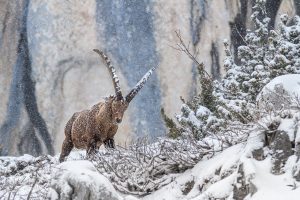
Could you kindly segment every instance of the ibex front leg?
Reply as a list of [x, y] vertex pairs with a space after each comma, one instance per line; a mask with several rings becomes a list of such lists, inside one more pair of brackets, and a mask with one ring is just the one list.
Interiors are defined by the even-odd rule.
[[108, 133], [108, 135], [105, 141], [104, 142], [105, 147], [108, 148], [115, 148], [115, 146], [114, 137], [118, 129], [118, 127], [119, 126], [115, 125], [111, 127]]
[[92, 157], [96, 152], [97, 145], [96, 134], [94, 124], [94, 119], [91, 117], [89, 117], [87, 129], [87, 136], [88, 134], [87, 141], [86, 152], [86, 156], [88, 159]]
[[94, 156], [96, 152], [96, 145], [97, 147], [96, 143], [97, 145], [95, 138], [92, 138], [88, 141], [86, 153], [87, 159], [88, 159], [92, 158], [93, 154]]

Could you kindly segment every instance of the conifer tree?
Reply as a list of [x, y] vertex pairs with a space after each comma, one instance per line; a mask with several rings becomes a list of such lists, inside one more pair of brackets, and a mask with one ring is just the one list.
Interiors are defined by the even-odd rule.
[[[238, 63], [235, 62], [233, 55], [230, 50], [230, 44], [226, 41], [224, 42], [226, 57], [224, 61], [225, 74], [220, 81], [207, 81], [209, 80], [203, 71], [199, 70], [199, 77], [201, 85], [200, 92], [192, 101], [183, 103], [180, 114], [176, 116], [179, 125], [177, 128], [182, 133], [190, 133], [199, 140], [209, 134], [213, 134], [230, 129], [230, 126], [237, 123], [244, 124], [252, 123], [258, 110], [256, 108], [256, 99], [262, 88], [274, 78], [281, 75], [292, 73], [300, 73], [300, 16], [295, 16], [292, 21], [286, 14], [281, 16], [281, 22], [278, 24], [279, 30], [268, 30], [268, 25], [270, 21], [266, 13], [265, 0], [257, 0], [252, 13], [251, 17], [254, 27], [254, 31], [248, 31], [244, 39], [245, 45], [238, 47]], [[181, 50], [187, 54], [194, 61], [197, 66], [201, 67], [195, 57], [190, 56], [194, 54]]]

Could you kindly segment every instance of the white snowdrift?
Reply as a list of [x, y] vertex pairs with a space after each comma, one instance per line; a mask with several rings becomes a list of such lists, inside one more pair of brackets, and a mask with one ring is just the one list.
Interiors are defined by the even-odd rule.
[[108, 179], [99, 173], [97, 171], [91, 162], [87, 161], [69, 161], [61, 164], [57, 166], [57, 170], [52, 179], [51, 184], [51, 188], [49, 193], [49, 197], [51, 200], [62, 199], [92, 199], [113, 200], [117, 200], [122, 199], [120, 195], [116, 192], [114, 188]]
[[[289, 169], [287, 169], [287, 172], [281, 175], [274, 175], [270, 173], [271, 167], [271, 160], [268, 158], [262, 161], [257, 161], [253, 160], [256, 171], [255, 177], [252, 181], [255, 186], [256, 186], [258, 190], [253, 196], [248, 198], [250, 200], [262, 200], [260, 199], [269, 200], [282, 200], [286, 199], [291, 200], [299, 200], [300, 196], [300, 192], [299, 183], [294, 180], [291, 175]], [[293, 155], [290, 159], [290, 162], [296, 158]]]
[[[233, 185], [237, 177], [237, 170], [236, 165], [240, 162], [239, 158], [243, 157], [243, 145], [237, 145], [226, 150], [222, 153], [214, 158], [209, 160], [200, 162], [199, 164], [192, 169], [184, 173], [180, 176], [172, 183], [145, 197], [142, 199], [149, 200], [155, 199], [158, 200], [198, 200], [221, 199], [232, 199]], [[257, 190], [253, 196], [247, 195], [246, 200], [281, 200], [285, 199], [294, 200], [298, 200], [300, 196], [300, 192], [299, 183], [295, 182], [291, 175], [290, 171], [288, 171], [284, 174], [280, 175], [274, 175], [270, 173], [271, 164], [270, 157], [262, 161], [257, 161], [254, 159], [248, 159], [244, 164], [253, 166], [252, 173], [248, 174], [248, 176], [252, 177], [251, 181], [255, 186]], [[184, 195], [182, 191], [184, 188], [186, 183], [192, 180], [196, 181], [192, 189], [187, 195]], [[229, 175], [221, 180], [221, 175], [215, 173], [221, 168], [220, 174], [224, 171], [228, 171]], [[206, 182], [213, 182], [206, 185], [203, 184]]]
[[[188, 170], [177, 178], [173, 182], [157, 191], [143, 198], [143, 199], [148, 200], [156, 199], [157, 200], [197, 199], [209, 199], [209, 197], [224, 198], [230, 195], [233, 188], [232, 185], [236, 177], [232, 170], [238, 161], [243, 152], [243, 145], [240, 144], [229, 148], [220, 154], [216, 156], [211, 159], [199, 162], [195, 167], [190, 170]], [[187, 195], [184, 195], [182, 191], [186, 188], [186, 184], [191, 181], [195, 182], [193, 187]], [[228, 174], [230, 175], [222, 179], [221, 175], [225, 175]], [[214, 182], [211, 184], [207, 185], [206, 182]]]

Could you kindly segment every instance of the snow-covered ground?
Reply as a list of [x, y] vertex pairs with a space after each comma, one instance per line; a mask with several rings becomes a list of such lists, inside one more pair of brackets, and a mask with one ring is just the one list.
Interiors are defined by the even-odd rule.
[[[243, 152], [243, 144], [239, 144], [229, 148], [220, 154], [216, 156], [211, 159], [199, 162], [195, 167], [185, 172], [175, 179], [173, 182], [150, 195], [144, 197], [145, 200], [158, 199], [172, 200], [173, 199], [208, 199], [208, 197], [212, 196], [216, 198], [223, 198], [229, 196], [232, 191], [233, 187], [232, 185], [236, 177], [236, 174], [234, 174], [233, 170], [236, 166]], [[190, 190], [186, 196], [184, 191], [189, 190], [190, 186]], [[193, 185], [189, 185], [190, 182]]]
[[[290, 157], [285, 167], [285, 173], [278, 175], [271, 174], [271, 168], [272, 164], [270, 155], [263, 160], [256, 160], [251, 155], [251, 150], [257, 148], [256, 139], [250, 139], [247, 143], [237, 144], [227, 149], [210, 159], [201, 161], [192, 168], [177, 176], [171, 183], [148, 195], [143, 197], [135, 197], [117, 192], [115, 190], [106, 178], [96, 171], [91, 162], [87, 161], [71, 161], [81, 159], [85, 153], [81, 151], [72, 153], [70, 160], [62, 164], [57, 164], [57, 157], [53, 158], [52, 172], [50, 178], [48, 173], [50, 168], [50, 164], [43, 171], [40, 178], [47, 174], [47, 177], [51, 179], [51, 185], [59, 185], [59, 182], [63, 180], [60, 185], [66, 190], [66, 194], [70, 189], [69, 184], [75, 181], [85, 184], [89, 190], [100, 189], [94, 185], [104, 185], [106, 189], [115, 195], [116, 199], [120, 199], [169, 200], [177, 200], [186, 199], [197, 200], [220, 199], [233, 199], [233, 190], [239, 175], [238, 171], [239, 167], [243, 162], [245, 176], [248, 181], [255, 185], [256, 190], [253, 196], [249, 195], [244, 199], [268, 200], [299, 199], [300, 193], [299, 183], [294, 180], [291, 173], [296, 160], [295, 156]], [[2, 161], [0, 171], [4, 173], [19, 161], [34, 162], [35, 158], [27, 155], [17, 158], [7, 158], [1, 157], [1, 160], [13, 160], [16, 162], [11, 162], [10, 167], [5, 166]], [[19, 194], [16, 199], [24, 199], [33, 185], [29, 183], [27, 187], [20, 188]], [[47, 195], [55, 199], [59, 196], [51, 189]], [[20, 174], [15, 174], [10, 177], [16, 181], [20, 180]], [[8, 199], [8, 195], [4, 195], [3, 190], [0, 193], [0, 199]], [[35, 196], [31, 196], [36, 199], [43, 199], [44, 196]], [[1, 176], [1, 185], [5, 178]], [[61, 170], [67, 170], [67, 173], [61, 172]], [[27, 177], [28, 179], [34, 177]]]
[[[233, 199], [233, 189], [238, 175], [237, 165], [242, 162], [250, 168], [247, 175], [255, 186], [257, 190], [253, 195], [249, 195], [244, 199], [251, 200], [285, 200], [283, 199], [296, 200], [300, 198], [300, 192], [299, 183], [294, 180], [291, 175], [292, 167], [295, 162], [295, 156], [292, 156], [289, 161], [286, 168], [287, 172], [280, 175], [273, 175], [271, 172], [271, 158], [269, 157], [261, 161], [256, 160], [251, 158], [247, 158], [244, 145], [240, 144], [229, 148], [220, 154], [209, 160], [199, 162], [193, 169], [189, 170], [182, 174], [171, 183], [157, 191], [143, 198], [143, 199], [148, 200], [156, 199], [159, 200], [177, 200], [181, 199], [192, 200], [226, 199]], [[184, 191], [191, 180], [195, 183], [188, 194], [184, 196]]]

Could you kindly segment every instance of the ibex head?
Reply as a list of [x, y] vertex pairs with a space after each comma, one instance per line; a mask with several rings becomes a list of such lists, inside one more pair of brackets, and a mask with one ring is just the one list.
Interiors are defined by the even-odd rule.
[[112, 78], [113, 84], [115, 91], [115, 95], [110, 97], [108, 102], [111, 105], [112, 117], [114, 123], [121, 123], [124, 113], [128, 107], [128, 106], [131, 101], [145, 84], [148, 79], [155, 69], [155, 67], [151, 68], [142, 78], [131, 91], [127, 94], [125, 98], [124, 98], [122, 94], [118, 76], [116, 75], [116, 71], [112, 64], [111, 63], [110, 59], [101, 51], [97, 49], [94, 49], [95, 52], [100, 55], [100, 57], [104, 59], [107, 67], [109, 71]]
[[122, 122], [122, 120], [124, 113], [128, 107], [128, 103], [122, 99], [120, 100], [118, 100], [114, 95], [112, 98], [111, 105], [110, 103], [111, 107], [113, 123], [118, 124]]

